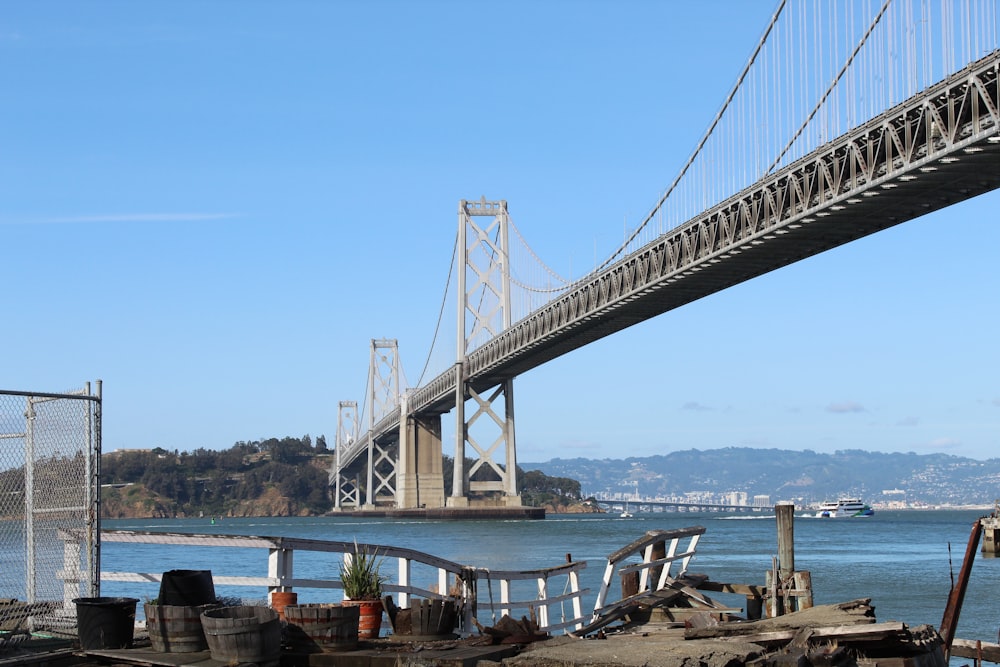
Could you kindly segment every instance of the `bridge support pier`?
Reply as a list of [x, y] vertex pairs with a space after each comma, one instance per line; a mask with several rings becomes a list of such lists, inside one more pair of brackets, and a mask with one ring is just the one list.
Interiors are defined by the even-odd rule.
[[404, 409], [400, 414], [405, 416], [400, 425], [399, 450], [399, 459], [397, 471], [396, 508], [415, 508], [426, 507], [437, 508], [445, 506], [442, 457], [441, 416], [427, 417], [408, 415]]

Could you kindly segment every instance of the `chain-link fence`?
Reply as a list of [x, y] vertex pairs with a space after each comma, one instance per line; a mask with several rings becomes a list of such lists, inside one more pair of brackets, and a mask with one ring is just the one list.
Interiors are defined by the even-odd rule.
[[0, 390], [0, 629], [6, 642], [35, 630], [72, 630], [75, 625], [74, 598], [99, 595], [99, 473], [101, 429], [101, 385], [99, 380], [93, 393], [89, 382], [81, 391], [63, 394]]

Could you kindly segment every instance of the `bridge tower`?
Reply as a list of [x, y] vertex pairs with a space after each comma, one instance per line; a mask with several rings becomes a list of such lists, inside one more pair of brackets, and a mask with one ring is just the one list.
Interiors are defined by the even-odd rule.
[[337, 510], [342, 509], [343, 501], [349, 502], [356, 508], [360, 506], [360, 481], [357, 475], [353, 478], [346, 477], [343, 473], [341, 456], [345, 448], [349, 447], [357, 438], [359, 434], [359, 419], [356, 401], [340, 401], [338, 408], [338, 425], [335, 445], [334, 488], [334, 505]]
[[[394, 339], [372, 339], [370, 352], [369, 385], [369, 433], [373, 433], [375, 424], [381, 418], [399, 406], [401, 397], [399, 375], [398, 341]], [[376, 442], [374, 438], [369, 437], [367, 445], [367, 476], [365, 509], [374, 509], [378, 495], [384, 491], [382, 498], [395, 500], [396, 488], [396, 460], [389, 445]]]
[[[469, 493], [493, 492], [501, 495], [503, 504], [513, 506], [522, 504], [516, 488], [516, 461], [513, 392], [513, 380], [506, 380], [489, 392], [480, 393], [470, 385], [467, 375], [467, 354], [511, 325], [509, 231], [509, 220], [506, 201], [487, 202], [484, 197], [478, 202], [461, 200], [458, 211], [460, 259], [458, 277], [457, 356], [456, 367], [456, 442], [452, 493], [447, 502], [448, 507], [465, 507], [469, 505]], [[466, 471], [465, 456], [467, 443], [473, 449], [475, 461]], [[467, 419], [465, 404], [471, 398], [475, 404], [475, 411]], [[493, 459], [498, 454], [504, 458], [499, 463]]]

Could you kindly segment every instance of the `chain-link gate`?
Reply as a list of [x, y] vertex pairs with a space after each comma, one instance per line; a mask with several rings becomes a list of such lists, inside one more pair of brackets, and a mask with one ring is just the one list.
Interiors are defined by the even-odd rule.
[[99, 468], [101, 445], [101, 383], [97, 380], [94, 394], [88, 382], [82, 390], [65, 394], [0, 390], [0, 643], [12, 643], [36, 630], [75, 630], [74, 598], [99, 596]]

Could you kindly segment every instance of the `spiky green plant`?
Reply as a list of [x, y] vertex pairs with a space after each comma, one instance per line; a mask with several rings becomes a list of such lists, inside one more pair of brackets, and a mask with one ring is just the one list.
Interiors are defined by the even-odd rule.
[[389, 580], [388, 576], [381, 573], [383, 559], [378, 556], [377, 550], [369, 551], [367, 547], [362, 547], [355, 541], [354, 553], [340, 565], [340, 576], [345, 597], [351, 600], [380, 600], [382, 596], [382, 586]]

